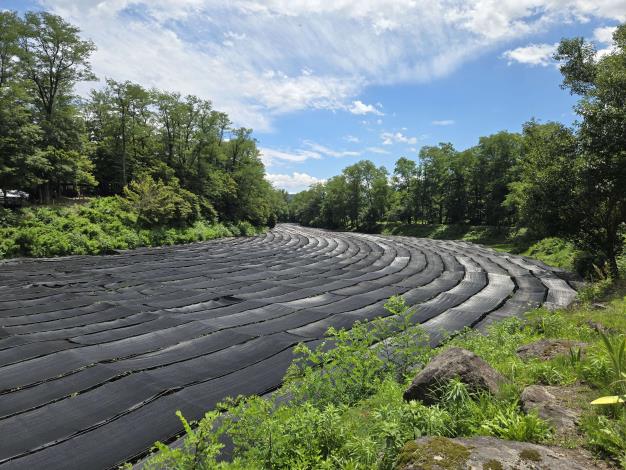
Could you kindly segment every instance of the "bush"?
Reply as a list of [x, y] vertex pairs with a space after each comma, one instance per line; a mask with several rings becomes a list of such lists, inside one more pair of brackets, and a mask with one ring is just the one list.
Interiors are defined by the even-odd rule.
[[600, 254], [594, 254], [587, 252], [578, 252], [573, 259], [573, 265], [575, 270], [584, 277], [591, 280], [596, 280], [604, 277], [602, 271], [606, 263], [606, 258]]
[[268, 227], [271, 229], [275, 227], [278, 221], [277, 215], [275, 213], [271, 213], [268, 218], [267, 223]]
[[7, 228], [15, 225], [18, 223], [21, 211], [17, 210], [13, 210], [0, 207], [0, 228]]
[[[226, 236], [253, 235], [260, 231], [245, 221], [231, 226], [232, 230], [223, 224], [202, 220], [191, 221], [195, 216], [187, 218], [184, 224], [180, 218], [185, 214], [176, 208], [166, 218], [171, 216], [178, 219], [182, 225], [145, 227], [145, 223], [139, 222], [140, 215], [134, 211], [134, 205], [119, 197], [106, 197], [91, 200], [88, 204], [65, 207], [42, 207], [23, 209], [16, 217], [11, 219], [12, 227], [0, 227], [0, 258], [19, 256], [47, 257], [69, 255], [107, 254], [122, 249], [130, 249], [142, 246], [159, 246], [202, 241]], [[2, 213], [6, 221], [10, 217]], [[186, 197], [185, 192], [181, 192], [181, 197]], [[153, 183], [143, 185], [144, 189]], [[193, 197], [190, 204], [195, 205]], [[205, 211], [211, 207], [205, 205]], [[144, 217], [148, 217], [144, 211]]]
[[351, 405], [372, 395], [383, 381], [390, 378], [403, 383], [411, 366], [424, 362], [429, 353], [430, 349], [423, 330], [411, 322], [414, 310], [408, 308], [401, 297], [393, 297], [384, 305], [390, 317], [376, 319], [370, 322], [356, 322], [350, 330], [330, 328], [326, 335], [326, 341], [313, 350], [302, 344], [295, 348], [296, 357], [285, 378], [286, 388], [296, 401], [312, 403], [316, 406], [337, 405], [341, 403]]
[[258, 233], [257, 232], [250, 222], [246, 221], [242, 221], [237, 224], [238, 230], [241, 236], [254, 236]]
[[[145, 176], [132, 182], [124, 190], [124, 204], [128, 209], [137, 214], [137, 221], [143, 228], [152, 228], [170, 226], [184, 227], [190, 225], [199, 218], [201, 209], [198, 197], [192, 193], [180, 187], [177, 181], [173, 180], [167, 184], [160, 180], [155, 180], [150, 176]], [[209, 212], [209, 207], [205, 202], [204, 210]]]

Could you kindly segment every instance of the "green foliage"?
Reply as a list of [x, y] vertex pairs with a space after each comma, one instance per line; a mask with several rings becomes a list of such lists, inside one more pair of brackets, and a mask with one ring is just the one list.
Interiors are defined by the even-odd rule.
[[566, 231], [577, 245], [584, 250], [601, 254], [606, 258], [610, 275], [616, 279], [619, 274], [617, 260], [623, 251], [626, 232], [626, 195], [623, 190], [626, 185], [626, 155], [623, 145], [626, 133], [626, 32], [626, 23], [616, 27], [613, 37], [614, 47], [610, 54], [598, 57], [594, 46], [579, 38], [561, 41], [555, 57], [561, 62], [561, 72], [564, 78], [563, 87], [582, 97], [575, 109], [582, 118], [578, 134], [581, 149], [573, 166], [575, 170], [576, 186], [572, 196], [575, 203], [570, 212], [565, 214], [568, 224]]
[[604, 415], [599, 415], [591, 416], [583, 421], [583, 429], [588, 437], [590, 446], [604, 454], [616, 460], [622, 469], [626, 469], [626, 412], [622, 411], [617, 418], [613, 419]]
[[601, 299], [606, 296], [607, 293], [610, 292], [613, 286], [613, 282], [611, 278], [605, 277], [593, 282], [588, 283], [578, 291], [578, 299], [585, 303], [590, 303]]
[[482, 426], [485, 431], [490, 435], [503, 439], [528, 442], [542, 442], [547, 440], [551, 435], [551, 430], [548, 424], [537, 416], [536, 413], [522, 414], [519, 410], [516, 404], [512, 404], [507, 407], [499, 411], [491, 418], [485, 421]]
[[[58, 16], [45, 12], [27, 12], [21, 18], [16, 12], [2, 11], [0, 18], [0, 189], [19, 189], [30, 194], [30, 200], [46, 204], [67, 196], [119, 194], [123, 191], [142, 228], [159, 231], [156, 238], [166, 243], [176, 238], [167, 228], [191, 227], [200, 217], [213, 223], [219, 219], [234, 222], [247, 221], [257, 228], [285, 217], [288, 211], [284, 193], [273, 188], [265, 178], [265, 171], [251, 129], [233, 128], [227, 115], [212, 108], [211, 102], [192, 95], [145, 89], [137, 84], [107, 79], [105, 87], [91, 93], [90, 98], [81, 102], [73, 98], [75, 83], [96, 79], [91, 70], [90, 57], [96, 48], [92, 42], [81, 38], [79, 29]], [[244, 225], [239, 232], [249, 235], [255, 230]], [[62, 243], [49, 251], [68, 251]]]
[[252, 236], [263, 231], [243, 222], [234, 226], [235, 233], [223, 224], [198, 220], [183, 227], [159, 227], [148, 229], [139, 221], [139, 215], [128, 202], [119, 197], [96, 198], [83, 205], [31, 208], [12, 213], [9, 219], [10, 226], [0, 226], [0, 258], [23, 256], [47, 257], [69, 255], [104, 254], [119, 250], [134, 248], [142, 246], [160, 246], [194, 242], [229, 236]]
[[477, 146], [462, 152], [457, 151], [450, 143], [421, 148], [419, 164], [404, 157], [397, 161], [391, 181], [387, 178], [386, 168], [376, 168], [371, 161], [361, 161], [344, 169], [341, 175], [332, 178], [323, 184], [317, 184], [292, 199], [290, 213], [292, 219], [303, 224], [333, 228], [373, 231], [378, 229], [377, 224], [383, 221], [411, 224], [417, 222], [426, 222], [430, 224], [483, 224], [500, 226], [512, 224], [513, 210], [503, 205], [508, 189], [516, 174], [516, 164], [522, 152], [522, 141], [520, 135], [504, 132], [481, 138]]
[[297, 402], [307, 401], [318, 406], [345, 404], [351, 405], [373, 394], [384, 380], [390, 377], [403, 382], [411, 367], [423, 361], [429, 353], [428, 343], [422, 329], [411, 321], [414, 311], [406, 306], [403, 299], [393, 296], [385, 305], [390, 317], [376, 319], [370, 322], [356, 322], [350, 330], [330, 328], [326, 335], [326, 341], [313, 350], [304, 344], [298, 345], [295, 350], [297, 357], [288, 371], [285, 380], [285, 387]]
[[570, 270], [574, 269], [574, 261], [577, 253], [571, 243], [559, 238], [550, 237], [541, 240], [528, 248], [523, 254], [540, 260], [549, 265], [559, 267]]
[[189, 423], [178, 410], [176, 413], [184, 427], [185, 434], [184, 445], [180, 448], [172, 448], [159, 442], [155, 444], [154, 450], [157, 454], [142, 467], [148, 470], [158, 470], [166, 468], [175, 468], [179, 470], [213, 470], [222, 466], [215, 460], [223, 446], [219, 441], [222, 430], [217, 426], [218, 412], [208, 412], [199, 423]]
[[[576, 381], [608, 392], [614, 384], [615, 367], [601, 336], [585, 323], [589, 320], [598, 321], [613, 317], [613, 327], [626, 332], [625, 300], [615, 300], [607, 311], [590, 310], [586, 306], [575, 312], [537, 310], [524, 320], [514, 318], [494, 323], [485, 335], [471, 330], [456, 337], [443, 347], [460, 346], [473, 351], [486, 360], [510, 380], [495, 397], [485, 393], [471, 393], [458, 378], [441, 385], [440, 394], [443, 398], [436, 405], [427, 406], [417, 401], [405, 402], [402, 397], [406, 384], [405, 367], [398, 366], [404, 356], [390, 348], [388, 356], [384, 353], [386, 335], [412, 337], [411, 311], [397, 298], [391, 298], [386, 307], [389, 317], [357, 325], [354, 332], [330, 331], [325, 348], [302, 348], [287, 377], [285, 387], [270, 398], [242, 397], [224, 402], [220, 407], [223, 413], [218, 431], [233, 441], [234, 461], [220, 464], [224, 468], [367, 468], [390, 469], [404, 457], [415, 456], [416, 447], [404, 443], [425, 436], [451, 437], [489, 435], [505, 439], [542, 443], [557, 443], [557, 431], [533, 413], [523, 413], [518, 403], [520, 391], [530, 383], [569, 384]], [[586, 411], [583, 421], [584, 444], [624, 463], [625, 423], [624, 408], [596, 408]], [[537, 360], [522, 361], [516, 354], [517, 347], [543, 338], [560, 338], [589, 342], [585, 355], [575, 350], [549, 361]], [[410, 363], [419, 367], [434, 353], [418, 347]], [[183, 458], [190, 460], [194, 452], [189, 445]], [[615, 338], [611, 343], [613, 352], [622, 350]], [[402, 341], [393, 340], [402, 351]]]
[[[626, 153], [624, 149], [626, 122], [626, 39], [626, 24], [618, 27], [614, 35], [614, 47], [609, 54], [597, 55], [594, 46], [580, 39], [562, 40], [555, 57], [560, 63], [564, 87], [582, 96], [575, 109], [583, 120], [573, 130], [557, 122], [539, 123], [533, 120], [524, 124], [522, 135], [503, 132], [480, 138], [477, 146], [459, 152], [449, 143], [422, 147], [418, 163], [402, 157], [397, 161], [391, 181], [384, 181], [385, 168], [376, 169], [372, 162], [363, 161], [344, 169], [341, 174], [294, 197], [291, 203], [291, 219], [307, 225], [346, 229], [377, 230], [377, 223], [383, 221], [408, 225], [423, 223], [430, 225], [461, 227], [471, 225], [513, 226], [529, 228], [535, 239], [546, 239], [530, 249], [546, 261], [570, 269], [574, 267], [585, 276], [594, 276], [594, 265], [607, 271], [614, 280], [619, 277], [626, 238]], [[452, 234], [438, 233], [422, 226], [413, 231], [438, 238], [454, 238]], [[502, 248], [520, 248], [507, 245]]]
[[608, 357], [610, 361], [613, 380], [611, 386], [623, 393], [626, 393], [626, 337], [622, 335], [615, 337], [610, 337], [605, 333], [599, 332]]
[[169, 226], [187, 226], [198, 220], [200, 209], [198, 198], [192, 193], [181, 188], [175, 179], [167, 184], [160, 180], [155, 180], [150, 176], [143, 176], [142, 178], [132, 181], [124, 190], [124, 202], [130, 211], [137, 213], [137, 221], [142, 227], [151, 228]]

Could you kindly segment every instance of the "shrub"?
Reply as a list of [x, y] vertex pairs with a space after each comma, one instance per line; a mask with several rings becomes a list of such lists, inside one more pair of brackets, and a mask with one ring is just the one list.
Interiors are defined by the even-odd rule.
[[271, 213], [268, 218], [267, 223], [268, 227], [271, 229], [275, 227], [278, 221], [277, 215], [275, 213]]
[[596, 301], [601, 299], [610, 291], [613, 286], [613, 282], [611, 278], [606, 277], [604, 278], [600, 278], [594, 282], [587, 283], [585, 286], [578, 291], [578, 299], [584, 303], [588, 303]]
[[[190, 423], [182, 416], [181, 411], [176, 412], [183, 425], [186, 435], [183, 446], [179, 448], [172, 448], [157, 441], [154, 448], [158, 453], [147, 461], [143, 468], [147, 470], [160, 470], [166, 468], [175, 468], [180, 470], [211, 469], [220, 468], [216, 458], [223, 446], [219, 441], [221, 430], [215, 426], [219, 413], [215, 412], [206, 413], [203, 419], [198, 423]], [[196, 428], [191, 427], [198, 424]]]
[[256, 231], [255, 229], [250, 222], [246, 221], [242, 221], [237, 224], [238, 230], [241, 236], [254, 236], [256, 235]]
[[601, 254], [594, 254], [582, 251], [576, 254], [573, 260], [573, 266], [576, 272], [577, 272], [587, 279], [596, 280], [598, 279], [606, 263], [606, 258]]
[[[0, 259], [16, 256], [29, 256], [48, 257], [75, 254], [105, 254], [121, 249], [128, 249], [143, 246], [155, 246], [194, 242], [235, 235], [225, 225], [202, 220], [198, 220], [185, 226], [160, 226], [147, 228], [137, 221], [139, 217], [127, 200], [119, 197], [96, 198], [86, 204], [67, 207], [42, 207], [23, 209], [19, 214], [16, 225], [9, 227], [0, 227]], [[258, 231], [247, 222], [232, 226], [238, 236], [242, 232], [247, 235], [255, 235]]]
[[[142, 227], [151, 228], [169, 226], [186, 226], [191, 224], [200, 217], [200, 205], [198, 197], [192, 193], [180, 187], [176, 179], [167, 184], [160, 180], [155, 180], [150, 176], [145, 176], [133, 181], [124, 188], [124, 205], [137, 214], [137, 221]], [[209, 208], [205, 205], [205, 211]]]
[[0, 208], [0, 228], [7, 228], [12, 226], [17, 225], [20, 217], [21, 211], [17, 210], [13, 210], [1, 207]]
[[303, 344], [296, 347], [295, 351], [297, 356], [286, 375], [286, 387], [296, 400], [300, 402], [308, 401], [318, 406], [343, 403], [351, 405], [372, 395], [382, 383], [389, 378], [403, 382], [410, 367], [424, 360], [430, 349], [423, 330], [410, 321], [415, 311], [408, 308], [400, 297], [393, 297], [385, 304], [385, 308], [390, 315], [388, 318], [378, 318], [370, 322], [356, 322], [350, 330], [336, 330], [331, 327], [326, 334], [326, 341], [313, 350]]

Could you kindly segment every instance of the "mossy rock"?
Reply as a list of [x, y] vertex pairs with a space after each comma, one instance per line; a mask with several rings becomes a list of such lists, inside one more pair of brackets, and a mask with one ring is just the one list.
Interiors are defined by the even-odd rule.
[[401, 452], [397, 461], [397, 468], [405, 469], [436, 470], [450, 470], [462, 468], [467, 461], [471, 453], [471, 449], [463, 445], [444, 437], [434, 437], [423, 443], [418, 444], [413, 441], [407, 442]]
[[504, 470], [504, 468], [501, 462], [497, 460], [493, 459], [490, 459], [483, 464], [483, 470]]
[[525, 470], [605, 470], [612, 468], [604, 462], [598, 461], [584, 449], [568, 449], [522, 442], [502, 440], [492, 437], [479, 436], [468, 438], [460, 438], [428, 437], [409, 442], [403, 448], [396, 462], [396, 469], [401, 470]]
[[542, 459], [541, 455], [537, 450], [528, 448], [529, 449], [523, 449], [519, 454], [520, 458], [523, 460], [536, 462], [540, 462]]

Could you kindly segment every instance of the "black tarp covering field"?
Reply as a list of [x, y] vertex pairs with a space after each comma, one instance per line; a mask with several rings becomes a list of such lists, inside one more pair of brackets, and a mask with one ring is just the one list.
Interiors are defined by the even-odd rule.
[[432, 335], [434, 345], [443, 331], [455, 331], [468, 326], [480, 328], [499, 318], [518, 315], [543, 303], [551, 307], [568, 305], [576, 294], [554, 269], [529, 259], [498, 252], [469, 243], [322, 231], [285, 224], [260, 237], [226, 239], [175, 247], [138, 249], [110, 256], [7, 261], [0, 263], [0, 468], [93, 469], [113, 467], [143, 454], [157, 440], [169, 440], [182, 430], [174, 411], [180, 410], [190, 419], [198, 419], [226, 396], [267, 393], [279, 386], [297, 342], [316, 342], [330, 326], [349, 328], [354, 322], [386, 314], [382, 304], [390, 295], [401, 295], [417, 309], [415, 317]]

